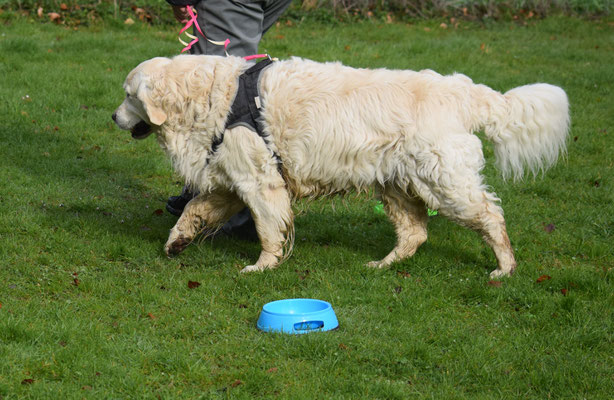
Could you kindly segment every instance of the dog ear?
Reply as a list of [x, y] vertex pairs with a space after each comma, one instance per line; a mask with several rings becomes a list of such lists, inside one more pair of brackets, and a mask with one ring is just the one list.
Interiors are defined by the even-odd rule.
[[167, 117], [166, 113], [160, 108], [154, 105], [149, 96], [143, 96], [143, 103], [148, 117], [151, 123], [158, 126], [162, 125], [166, 121]]
[[142, 103], [148, 118], [151, 123], [158, 126], [162, 125], [167, 119], [166, 113], [154, 103], [152, 94], [156, 91], [151, 84], [152, 78], [142, 73], [139, 76], [137, 96]]

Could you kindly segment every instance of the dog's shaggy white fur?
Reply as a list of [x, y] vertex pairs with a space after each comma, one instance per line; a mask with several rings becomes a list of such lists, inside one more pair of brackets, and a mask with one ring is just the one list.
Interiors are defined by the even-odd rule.
[[[522, 177], [525, 166], [535, 174], [550, 167], [564, 151], [569, 123], [567, 95], [561, 88], [544, 83], [519, 87], [502, 94], [459, 74], [444, 76], [429, 70], [424, 71], [355, 69], [336, 63], [319, 63], [297, 58], [277, 62], [263, 71], [259, 84], [263, 121], [268, 143], [251, 130], [241, 126], [223, 131], [238, 85], [238, 76], [250, 66], [241, 57], [179, 56], [172, 59], [157, 58], [143, 62], [129, 74], [124, 86], [128, 96], [113, 116], [120, 128], [130, 130], [137, 139], [147, 136], [151, 127], [179, 173], [202, 193], [190, 202], [170, 234], [164, 250], [170, 255], [182, 251], [204, 227], [217, 227], [246, 205], [252, 212], [262, 247], [261, 255], [255, 264], [244, 268], [243, 272], [273, 268], [279, 264], [292, 247], [293, 229], [292, 199], [312, 197], [375, 187], [396, 230], [397, 244], [384, 259], [367, 264], [374, 267], [382, 267], [411, 256], [427, 238], [427, 207], [438, 210], [442, 215], [480, 233], [495, 254], [499, 266], [490, 275], [496, 277], [512, 274], [516, 265], [498, 199], [484, 184], [480, 172], [484, 164], [481, 141], [471, 133], [482, 129], [494, 146], [498, 166], [505, 177]], [[224, 131], [224, 141], [209, 158], [214, 137], [220, 137]], [[278, 153], [282, 161], [282, 174], [278, 168], [273, 153]]]

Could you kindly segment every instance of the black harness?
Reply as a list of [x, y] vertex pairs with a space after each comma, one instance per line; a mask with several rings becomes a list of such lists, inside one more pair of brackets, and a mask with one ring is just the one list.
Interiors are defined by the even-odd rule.
[[[239, 76], [239, 83], [238, 90], [225, 125], [225, 129], [230, 129], [237, 126], [243, 126], [257, 133], [264, 141], [267, 146], [269, 145], [268, 136], [264, 131], [260, 113], [261, 105], [258, 89], [258, 85], [260, 74], [264, 69], [273, 63], [272, 59], [268, 58], [251, 67]], [[224, 138], [224, 131], [219, 136], [215, 136], [213, 140], [211, 150], [209, 151], [208, 160], [212, 157], [222, 143]], [[281, 160], [278, 154], [273, 151], [273, 156], [276, 160], [281, 172]]]

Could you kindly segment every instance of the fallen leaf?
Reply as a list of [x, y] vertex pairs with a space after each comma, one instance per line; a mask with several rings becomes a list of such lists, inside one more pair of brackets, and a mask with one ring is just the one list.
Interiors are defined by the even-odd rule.
[[68, 6], [64, 3], [61, 3], [60, 5], [60, 9], [64, 11], [68, 10]]
[[73, 285], [78, 286], [79, 286], [80, 282], [78, 278], [74, 278], [73, 281]]
[[548, 275], [544, 275], [540, 276], [537, 280], [536, 283], [540, 283], [547, 280], [549, 280], [552, 278]]
[[552, 223], [551, 223], [544, 226], [544, 231], [546, 231], [548, 233], [552, 233], [556, 228], [554, 224]]
[[130, 25], [134, 24], [134, 20], [130, 18], [127, 18], [124, 22], [124, 24], [129, 25]]
[[59, 23], [61, 19], [61, 15], [57, 13], [53, 12], [49, 13], [48, 14], [48, 15], [51, 21], [54, 22]]
[[343, 350], [347, 350], [348, 348], [345, 344], [341, 343], [338, 346], [339, 349]]
[[231, 385], [231, 387], [236, 387], [244, 383], [240, 380], [238, 379], [234, 381]]
[[397, 271], [397, 275], [399, 275], [405, 278], [410, 278], [411, 276], [411, 274], [409, 272], [405, 271]]
[[27, 379], [22, 380], [21, 384], [23, 385], [32, 384], [34, 383], [34, 379], [30, 378], [25, 378]]
[[269, 369], [265, 372], [270, 373], [275, 373], [279, 370], [277, 369], [279, 368], [273, 367]]
[[156, 319], [156, 318], [152, 313], [148, 313], [147, 315], [150, 319], [154, 320], [152, 319]]
[[153, 214], [159, 216], [164, 214], [162, 213], [164, 213], [162, 209], [156, 209], [153, 213]]
[[568, 292], [568, 290], [564, 288], [560, 290], [562, 291], [561, 292], [563, 296], [566, 296]]
[[502, 282], [500, 281], [496, 281], [492, 280], [487, 283], [490, 286], [496, 287], [500, 287], [502, 286]]
[[82, 387], [82, 390], [92, 390], [92, 387], [88, 385], [86, 385]]
[[193, 289], [198, 287], [202, 284], [196, 281], [188, 281], [188, 287], [189, 289]]

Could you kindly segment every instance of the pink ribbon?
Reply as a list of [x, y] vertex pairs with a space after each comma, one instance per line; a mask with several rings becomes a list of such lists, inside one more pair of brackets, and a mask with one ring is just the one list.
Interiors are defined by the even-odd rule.
[[[197, 21], [197, 16], [189, 5], [186, 8], [190, 16], [190, 19], [186, 23], [184, 27], [180, 31], [179, 36], [179, 40], [185, 47], [181, 50], [181, 54], [182, 53], [189, 50], [199, 39], [195, 36], [185, 31], [193, 25], [194, 25], [199, 33], [208, 41], [213, 44], [218, 45], [223, 45], [225, 54], [228, 56], [227, 48], [230, 42], [228, 38], [224, 41], [213, 41], [207, 38], [201, 29]], [[259, 58], [264, 58], [270, 56], [267, 54], [256, 54], [252, 55], [243, 57], [247, 61]], [[181, 35], [185, 32], [188, 37], [192, 39], [188, 44], [181, 39]]]

